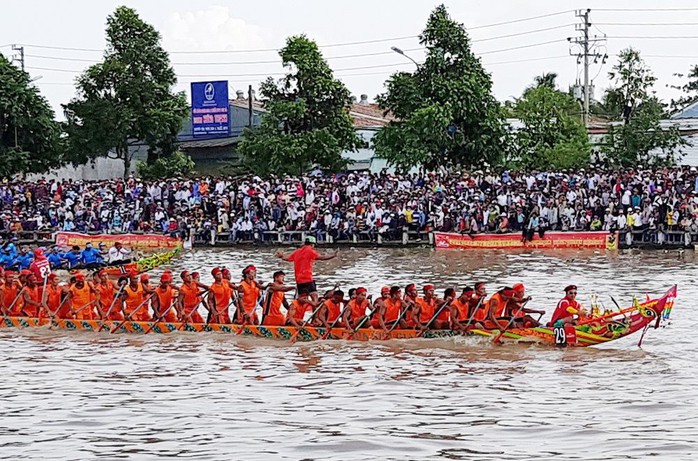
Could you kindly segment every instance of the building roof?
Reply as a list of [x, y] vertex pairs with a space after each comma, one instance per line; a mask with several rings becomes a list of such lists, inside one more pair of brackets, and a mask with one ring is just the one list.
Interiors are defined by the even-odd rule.
[[179, 147], [183, 149], [206, 148], [224, 147], [229, 146], [235, 144], [239, 141], [239, 137], [235, 136], [236, 137], [224, 137], [201, 139], [195, 139], [183, 141], [179, 142]]
[[671, 116], [671, 119], [698, 119], [698, 100], [681, 111], [676, 113]]
[[[390, 121], [395, 119], [390, 115], [384, 116], [382, 111], [377, 104], [371, 103], [365, 104], [359, 103], [355, 103], [350, 110], [350, 115], [354, 122], [354, 127], [358, 129], [379, 128], [386, 126]], [[249, 105], [248, 99], [244, 98], [237, 98], [230, 101], [231, 105], [239, 108], [248, 109]], [[263, 113], [266, 111], [261, 100], [253, 100], [253, 111]]]

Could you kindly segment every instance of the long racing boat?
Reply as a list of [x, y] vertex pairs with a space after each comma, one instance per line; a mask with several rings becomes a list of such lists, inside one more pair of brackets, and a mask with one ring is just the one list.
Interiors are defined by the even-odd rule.
[[668, 320], [676, 298], [676, 285], [663, 296], [642, 302], [636, 301], [630, 307], [581, 321], [577, 326], [544, 326], [532, 328], [512, 328], [503, 330], [470, 329], [466, 331], [397, 329], [389, 332], [380, 329], [366, 328], [353, 332], [344, 328], [333, 328], [329, 331], [320, 327], [305, 327], [191, 323], [173, 322], [153, 322], [82, 320], [17, 317], [6, 317], [0, 320], [0, 327], [28, 328], [35, 327], [46, 327], [54, 329], [77, 330], [110, 333], [156, 333], [163, 334], [177, 332], [214, 332], [252, 336], [281, 340], [313, 341], [322, 339], [367, 341], [392, 339], [443, 338], [470, 335], [494, 338], [503, 342], [531, 343], [583, 347], [607, 343], [643, 331], [643, 335], [651, 327], [658, 328], [662, 322]]

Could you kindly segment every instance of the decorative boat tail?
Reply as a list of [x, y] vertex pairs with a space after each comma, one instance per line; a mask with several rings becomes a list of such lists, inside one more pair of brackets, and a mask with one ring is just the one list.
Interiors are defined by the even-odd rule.
[[[168, 264], [177, 256], [181, 253], [182, 249], [181, 247], [177, 247], [169, 252], [155, 254], [138, 260], [133, 262], [117, 266], [108, 266], [103, 268], [110, 277], [117, 278], [133, 270], [137, 270], [139, 272], [146, 272], [163, 265]], [[62, 270], [60, 269], [56, 272], [60, 273], [69, 274], [74, 273], [74, 271]]]
[[[328, 333], [325, 328], [307, 327], [303, 329], [286, 326], [267, 326], [224, 324], [184, 324], [177, 322], [125, 322], [90, 320], [77, 320], [16, 317], [5, 317], [0, 326], [22, 328], [46, 326], [50, 328], [109, 332], [118, 327], [116, 332], [125, 333], [171, 333], [176, 331], [197, 332], [215, 332], [253, 336], [274, 339], [288, 340], [294, 337], [299, 341], [310, 341], [323, 339], [367, 341], [372, 340], [425, 338], [446, 338], [464, 335], [461, 331], [445, 330], [428, 330], [422, 333], [415, 330], [393, 330], [387, 337], [383, 330], [361, 329], [354, 333], [342, 328], [334, 328]], [[614, 313], [592, 319], [575, 327], [573, 331], [567, 330], [564, 342], [560, 336], [560, 330], [552, 327], [513, 328], [506, 331], [501, 337], [502, 342], [535, 343], [549, 345], [564, 343], [569, 346], [583, 347], [606, 343], [652, 327], [658, 328], [662, 320], [668, 320], [676, 295], [676, 285], [662, 297], [642, 303], [636, 302], [633, 306]], [[499, 330], [472, 329], [465, 334], [487, 337], [496, 337], [500, 334]]]

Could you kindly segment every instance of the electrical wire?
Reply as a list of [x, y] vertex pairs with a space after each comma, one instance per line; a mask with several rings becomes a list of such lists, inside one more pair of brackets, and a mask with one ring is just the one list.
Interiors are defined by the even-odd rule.
[[610, 12], [653, 12], [686, 11], [698, 11], [698, 8], [595, 8], [591, 11]]
[[682, 23], [606, 23], [600, 22], [602, 23], [593, 23], [597, 25], [608, 26], [667, 26], [698, 26], [698, 22]]
[[568, 41], [565, 39], [558, 39], [554, 40], [543, 42], [526, 45], [496, 50], [484, 51], [485, 52], [474, 53], [477, 55], [483, 55], [492, 54], [522, 49], [547, 45], [550, 44], [564, 42]]
[[556, 16], [570, 13], [575, 11], [573, 10], [567, 10], [563, 11], [560, 11], [553, 13], [530, 17], [513, 20], [471, 27], [466, 27], [466, 30], [476, 30], [504, 25], [512, 24], [534, 20]]
[[671, 39], [698, 39], [698, 36], [609, 36], [605, 38], [614, 39]]

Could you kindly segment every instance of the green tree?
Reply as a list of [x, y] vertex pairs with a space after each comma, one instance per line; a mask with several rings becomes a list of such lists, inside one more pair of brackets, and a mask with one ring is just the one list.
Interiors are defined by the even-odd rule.
[[[608, 108], [615, 109], [615, 113], [610, 114], [612, 119], [621, 122], [609, 125], [609, 130], [601, 149], [611, 163], [627, 166], [641, 164], [674, 163], [680, 153], [679, 148], [685, 144], [677, 127], [662, 128], [660, 121], [666, 116], [666, 106], [654, 95], [653, 86], [656, 79], [640, 55], [639, 51], [630, 48], [620, 52], [618, 62], [609, 74], [613, 87], [606, 93]], [[658, 152], [664, 155], [658, 156]]]
[[[672, 112], [679, 112], [685, 109], [689, 106], [697, 102], [698, 102], [698, 65], [694, 65], [691, 69], [686, 77], [690, 80], [682, 86], [672, 86], [672, 88], [680, 90], [685, 94], [676, 100], [672, 100], [670, 105]], [[684, 74], [674, 74], [678, 77], [684, 77]]]
[[463, 25], [451, 19], [445, 7], [441, 5], [432, 12], [420, 37], [420, 42], [427, 50], [425, 62], [413, 73], [401, 72], [392, 75], [386, 83], [387, 91], [378, 97], [379, 106], [397, 118], [374, 137], [377, 154], [399, 169], [405, 170], [415, 166], [422, 165], [430, 169], [440, 166], [477, 166], [485, 163], [494, 164], [501, 158], [506, 144], [507, 133], [504, 123], [505, 111], [492, 94], [492, 80], [470, 48], [470, 40]]
[[149, 146], [148, 162], [152, 164], [159, 156], [173, 153], [177, 134], [187, 113], [187, 102], [183, 93], [173, 93], [172, 89], [177, 80], [170, 63], [168, 53], [160, 46], [160, 35], [154, 27], [140, 19], [135, 10], [122, 6], [107, 18], [106, 38], [107, 44], [103, 62], [89, 67], [77, 80], [77, 97], [64, 107], [67, 121], [65, 127], [68, 137], [70, 160], [75, 164], [82, 164], [101, 155], [124, 160], [124, 177], [128, 176], [133, 154], [133, 146], [144, 143]]
[[588, 163], [590, 159], [590, 146], [586, 130], [579, 116], [580, 110], [578, 102], [571, 96], [556, 89], [553, 82], [551, 87], [549, 81], [541, 84], [536, 77], [536, 85], [527, 89], [521, 98], [517, 100], [513, 110], [524, 126], [515, 133], [516, 161], [520, 166], [531, 168], [567, 168], [578, 167]]
[[301, 35], [288, 38], [285, 47], [279, 52], [283, 65], [290, 69], [289, 73], [277, 83], [271, 77], [261, 84], [260, 91], [265, 109], [260, 126], [245, 131], [238, 150], [244, 155], [244, 163], [258, 174], [277, 173], [300, 173], [314, 166], [336, 170], [345, 167], [347, 162], [342, 157], [342, 152], [355, 150], [364, 145], [362, 140], [356, 133], [349, 112], [351, 105], [351, 96], [345, 85], [334, 77], [332, 71], [323, 57], [316, 43], [305, 36]]
[[20, 70], [0, 53], [0, 159], [0, 177], [8, 177], [18, 173], [40, 173], [61, 165], [62, 155], [59, 124], [54, 120], [54, 113], [47, 101], [31, 83], [29, 74]]
[[139, 161], [137, 163], [137, 170], [139, 177], [148, 180], [153, 179], [177, 177], [185, 177], [190, 175], [194, 170], [195, 164], [191, 157], [180, 151], [175, 151], [171, 156], [158, 158], [151, 164]]

